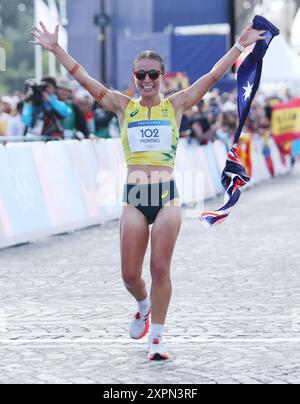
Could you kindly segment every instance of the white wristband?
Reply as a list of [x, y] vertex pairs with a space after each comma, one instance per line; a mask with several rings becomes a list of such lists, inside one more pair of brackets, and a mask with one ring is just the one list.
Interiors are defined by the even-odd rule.
[[246, 54], [247, 52], [246, 48], [243, 46], [238, 42], [237, 41], [234, 45], [235, 47], [243, 53]]

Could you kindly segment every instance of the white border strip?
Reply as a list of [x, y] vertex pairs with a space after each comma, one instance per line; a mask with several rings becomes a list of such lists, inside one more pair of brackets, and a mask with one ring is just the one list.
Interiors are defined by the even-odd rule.
[[179, 26], [174, 28], [174, 31], [175, 35], [181, 35], [185, 36], [194, 35], [229, 35], [230, 33], [230, 25], [226, 23], [224, 24], [214, 24], [206, 25], [184, 26]]

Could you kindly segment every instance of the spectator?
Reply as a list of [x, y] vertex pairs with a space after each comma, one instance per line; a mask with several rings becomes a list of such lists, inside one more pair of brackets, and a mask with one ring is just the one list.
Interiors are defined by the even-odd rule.
[[185, 112], [183, 115], [179, 132], [181, 138], [186, 138], [190, 137], [192, 132], [190, 124], [190, 122], [192, 118], [198, 110], [197, 106], [194, 106]]
[[216, 138], [224, 143], [228, 151], [230, 150], [231, 142], [231, 140], [233, 137], [237, 127], [237, 113], [235, 112], [226, 112], [228, 113], [223, 112], [219, 117], [220, 126], [219, 127], [216, 132]]
[[84, 116], [85, 120], [89, 133], [94, 134], [96, 133], [95, 116], [93, 108], [93, 100], [90, 95], [86, 95], [78, 101], [78, 104], [80, 109]]
[[209, 109], [212, 113], [214, 117], [214, 119], [217, 119], [220, 115], [221, 111], [220, 102], [217, 101], [216, 97], [211, 97], [209, 101]]
[[107, 111], [103, 108], [97, 103], [95, 101], [94, 108], [95, 123], [96, 131], [96, 136], [100, 138], [110, 138], [111, 136], [109, 132], [110, 124], [112, 121], [115, 115], [113, 112]]
[[23, 103], [19, 102], [17, 105], [16, 109], [16, 113], [10, 120], [8, 124], [8, 136], [15, 137], [20, 137], [24, 135], [25, 133], [25, 125], [22, 118]]
[[29, 132], [35, 135], [42, 135], [51, 138], [63, 138], [64, 134], [62, 125], [63, 119], [67, 117], [71, 112], [70, 108], [66, 103], [59, 101], [56, 95], [56, 91], [57, 87], [55, 78], [46, 77], [41, 81], [46, 85], [38, 86], [33, 83], [29, 84], [27, 91], [27, 95], [23, 110], [23, 120], [28, 129]]
[[109, 124], [108, 130], [109, 134], [109, 137], [114, 138], [120, 138], [121, 134], [121, 132], [118, 119], [115, 113], [111, 120]]
[[205, 109], [204, 99], [203, 101], [202, 99], [198, 106], [198, 112], [195, 116], [191, 118], [190, 122], [191, 130], [191, 137], [197, 139], [200, 145], [206, 145], [210, 141], [214, 140], [216, 134], [216, 130], [214, 124], [216, 123], [214, 115], [211, 111]]
[[89, 133], [85, 119], [84, 115], [77, 104], [74, 102], [73, 97], [72, 88], [67, 80], [62, 80], [58, 82], [57, 89], [57, 95], [59, 100], [67, 104], [70, 108], [71, 112], [68, 116], [64, 118], [63, 122], [64, 134], [65, 138], [72, 138], [78, 136], [87, 138], [89, 137]]
[[221, 95], [221, 103], [222, 107], [221, 108], [223, 112], [236, 112], [237, 110], [236, 100], [234, 95], [232, 94], [234, 93], [226, 93], [226, 92]]
[[8, 125], [11, 118], [11, 98], [8, 96], [3, 96], [0, 100], [0, 136], [7, 136]]
[[[90, 132], [101, 138], [115, 138], [120, 137], [120, 130], [116, 116], [112, 113], [105, 110], [92, 100], [88, 92], [81, 86], [73, 87], [74, 82], [62, 80], [56, 85], [55, 78], [45, 77], [45, 86], [40, 86], [40, 103], [33, 102], [33, 87], [37, 88], [37, 85], [27, 86], [26, 95], [18, 92], [0, 98], [0, 135], [22, 136], [24, 127], [21, 121], [21, 115], [27, 124], [31, 133], [70, 138], [76, 137], [78, 133], [80, 138], [89, 136]], [[198, 105], [193, 107], [183, 115], [180, 130], [180, 137], [193, 139], [202, 146], [216, 139], [221, 140], [226, 146], [228, 150], [231, 146], [238, 120], [236, 97], [236, 91], [221, 93], [214, 88]], [[272, 117], [272, 107], [277, 104], [289, 100], [290, 94], [280, 93], [276, 96], [259, 92], [253, 102], [244, 130], [267, 139], [266, 132], [268, 128], [270, 138], [271, 132], [270, 124]], [[18, 103], [17, 110], [14, 117], [12, 111]], [[22, 113], [22, 105], [20, 101], [25, 102]], [[165, 90], [172, 91], [167, 85]], [[74, 98], [80, 100], [76, 103]], [[52, 117], [54, 121], [50, 126]]]

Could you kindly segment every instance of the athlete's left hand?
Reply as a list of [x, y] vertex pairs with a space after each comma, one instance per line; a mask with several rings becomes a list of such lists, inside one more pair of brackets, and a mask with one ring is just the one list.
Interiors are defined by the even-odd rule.
[[253, 29], [253, 22], [251, 22], [244, 30], [241, 35], [238, 41], [242, 46], [246, 47], [251, 45], [257, 41], [266, 39], [266, 38], [263, 34], [267, 31]]

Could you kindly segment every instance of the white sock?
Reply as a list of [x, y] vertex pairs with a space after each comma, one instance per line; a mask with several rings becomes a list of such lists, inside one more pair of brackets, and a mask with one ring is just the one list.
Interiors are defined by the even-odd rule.
[[164, 329], [164, 325], [162, 324], [154, 323], [152, 322], [150, 326], [150, 333], [151, 337], [159, 337], [161, 339], [163, 335]]
[[148, 295], [145, 299], [139, 302], [138, 301], [139, 312], [143, 315], [148, 314], [150, 310], [151, 306], [151, 300], [149, 296]]

